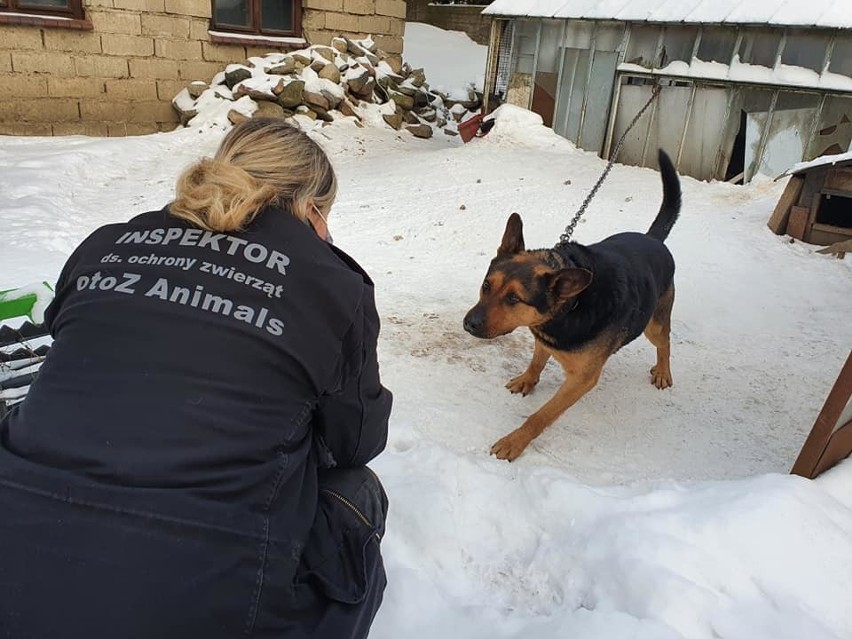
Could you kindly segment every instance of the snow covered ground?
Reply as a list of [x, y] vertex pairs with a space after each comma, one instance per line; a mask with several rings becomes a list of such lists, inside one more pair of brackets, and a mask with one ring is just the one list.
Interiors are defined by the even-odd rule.
[[[559, 138], [526, 111], [504, 107], [491, 134], [464, 146], [458, 137], [438, 135], [426, 141], [376, 125], [361, 129], [344, 120], [312, 131], [334, 160], [342, 188], [329, 220], [336, 241], [374, 275], [383, 329], [380, 346], [383, 380], [396, 396], [387, 451], [374, 464], [392, 500], [384, 551], [390, 584], [371, 639], [510, 638], [657, 639], [849, 639], [852, 634], [852, 460], [812, 482], [786, 475], [852, 344], [852, 261], [817, 255], [813, 247], [772, 235], [765, 225], [785, 183], [760, 179], [745, 187], [683, 179], [684, 210], [668, 241], [678, 266], [672, 349], [674, 388], [659, 392], [648, 382], [654, 349], [641, 338], [611, 358], [598, 385], [511, 464], [488, 457], [489, 446], [540, 406], [558, 387], [562, 374], [551, 362], [531, 397], [511, 396], [502, 384], [525, 368], [533, 344], [522, 332], [487, 342], [471, 338], [460, 327], [512, 210], [523, 215], [528, 247], [552, 245], [602, 170], [605, 162]], [[223, 133], [214, 128], [122, 139], [0, 137], [0, 290], [55, 277], [76, 243], [101, 224], [126, 218], [170, 201], [175, 177], [186, 164], [214, 150]], [[660, 177], [653, 170], [616, 166], [578, 227], [574, 239], [589, 243], [621, 230], [646, 230], [660, 205]], [[438, 86], [442, 67], [424, 62], [428, 81]]]

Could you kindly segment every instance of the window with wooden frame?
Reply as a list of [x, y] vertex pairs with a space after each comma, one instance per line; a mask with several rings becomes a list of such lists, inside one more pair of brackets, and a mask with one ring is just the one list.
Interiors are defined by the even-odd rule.
[[55, 16], [78, 19], [83, 19], [83, 9], [82, 0], [0, 0], [0, 14], [7, 13], [27, 14], [41, 16]]
[[237, 34], [264, 35], [274, 37], [301, 37], [301, 0], [212, 0], [213, 10], [212, 27], [217, 30]]

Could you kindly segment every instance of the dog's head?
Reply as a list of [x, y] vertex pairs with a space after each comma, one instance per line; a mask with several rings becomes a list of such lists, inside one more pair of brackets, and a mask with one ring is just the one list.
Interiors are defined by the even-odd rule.
[[481, 287], [479, 302], [466, 314], [463, 324], [465, 330], [473, 336], [481, 338], [491, 338], [506, 334], [521, 326], [537, 326], [547, 321], [592, 282], [592, 272], [581, 268], [555, 268], [548, 264], [548, 250], [525, 251], [522, 219], [516, 212], [509, 217], [497, 255], [492, 261]]

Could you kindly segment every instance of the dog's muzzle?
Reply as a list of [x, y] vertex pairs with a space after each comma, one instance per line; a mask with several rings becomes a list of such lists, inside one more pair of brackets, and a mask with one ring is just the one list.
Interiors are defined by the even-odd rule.
[[466, 315], [463, 322], [464, 330], [475, 337], [484, 337], [483, 332], [485, 321], [485, 315], [481, 308], [474, 306]]

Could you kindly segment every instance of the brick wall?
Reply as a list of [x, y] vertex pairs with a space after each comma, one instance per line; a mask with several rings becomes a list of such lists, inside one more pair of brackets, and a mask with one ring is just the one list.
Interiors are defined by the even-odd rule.
[[[193, 80], [209, 81], [229, 63], [243, 63], [247, 57], [263, 55], [286, 47], [212, 43], [208, 31], [212, 8], [210, 0], [85, 0], [86, 18], [93, 27], [89, 30], [0, 23], [0, 135], [71, 135], [118, 136], [144, 134], [175, 129], [179, 121], [170, 103], [175, 94]], [[404, 0], [303, 0], [303, 36], [312, 44], [328, 44], [335, 35], [360, 38], [372, 33], [380, 48], [391, 54], [401, 54], [406, 9]]]

